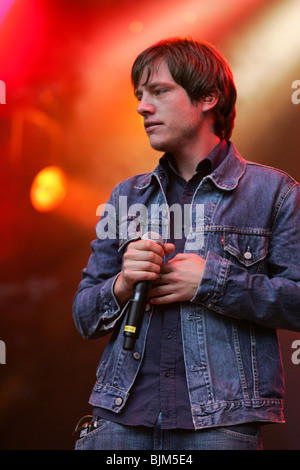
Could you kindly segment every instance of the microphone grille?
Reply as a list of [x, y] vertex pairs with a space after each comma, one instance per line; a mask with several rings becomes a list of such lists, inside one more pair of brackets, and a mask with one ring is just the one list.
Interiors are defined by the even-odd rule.
[[147, 231], [142, 237], [142, 239], [155, 241], [157, 243], [160, 245], [163, 245], [164, 242], [162, 237], [161, 235], [157, 233], [152, 231]]

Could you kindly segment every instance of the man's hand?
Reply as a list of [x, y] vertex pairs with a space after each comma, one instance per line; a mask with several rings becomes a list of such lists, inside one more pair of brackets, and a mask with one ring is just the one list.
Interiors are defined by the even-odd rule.
[[193, 253], [180, 253], [160, 268], [160, 279], [153, 288], [149, 290], [150, 303], [157, 305], [173, 303], [171, 302], [187, 301], [191, 300], [194, 296], [196, 292], [203, 275], [205, 264], [205, 260], [198, 255]]
[[123, 268], [114, 285], [114, 293], [118, 302], [122, 307], [129, 299], [136, 283], [140, 281], [149, 281], [153, 282], [159, 279], [160, 272], [163, 261], [163, 256], [172, 252], [175, 248], [173, 244], [167, 243], [162, 246], [151, 240], [144, 240], [143, 239], [130, 243], [123, 257]]

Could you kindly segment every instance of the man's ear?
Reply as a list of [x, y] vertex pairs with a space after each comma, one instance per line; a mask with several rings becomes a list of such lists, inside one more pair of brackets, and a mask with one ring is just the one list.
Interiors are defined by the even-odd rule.
[[213, 93], [209, 94], [204, 95], [201, 100], [202, 104], [202, 111], [204, 112], [209, 111], [215, 107], [218, 101], [218, 97]]

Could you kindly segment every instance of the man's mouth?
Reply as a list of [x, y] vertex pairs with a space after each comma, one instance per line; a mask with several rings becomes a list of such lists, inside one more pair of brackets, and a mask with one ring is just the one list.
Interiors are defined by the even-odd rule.
[[149, 133], [156, 129], [158, 126], [162, 125], [162, 122], [156, 121], [147, 121], [149, 122], [145, 122], [144, 125], [146, 132]]

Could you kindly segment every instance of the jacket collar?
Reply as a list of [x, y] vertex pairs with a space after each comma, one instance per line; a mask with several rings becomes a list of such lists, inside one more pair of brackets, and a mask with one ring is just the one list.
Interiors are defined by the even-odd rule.
[[232, 142], [229, 142], [229, 151], [227, 156], [223, 162], [209, 175], [206, 177], [211, 179], [218, 188], [229, 191], [235, 189], [237, 186], [246, 169], [246, 162], [241, 156]]
[[[241, 156], [232, 142], [229, 142], [229, 149], [228, 154], [224, 161], [209, 175], [204, 178], [209, 179], [219, 188], [228, 191], [232, 190], [236, 188], [240, 179], [243, 175], [246, 169], [246, 162]], [[165, 177], [164, 171], [160, 164], [158, 164], [154, 171], [143, 176], [139, 183], [134, 187], [137, 189], [145, 189], [151, 185], [154, 179], [162, 181]]]

